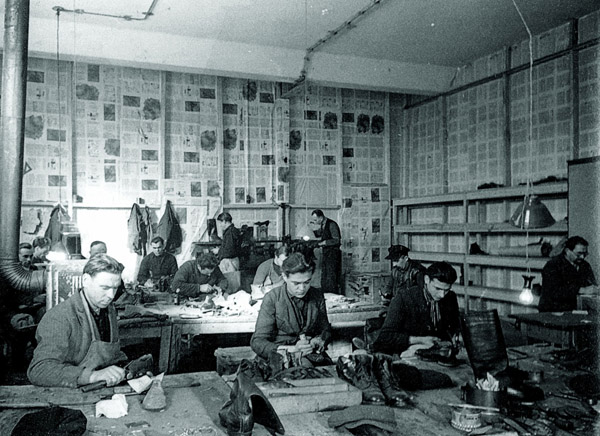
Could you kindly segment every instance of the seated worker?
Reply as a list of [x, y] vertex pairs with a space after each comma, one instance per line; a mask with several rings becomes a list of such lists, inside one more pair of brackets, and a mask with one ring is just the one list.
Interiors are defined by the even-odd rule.
[[577, 309], [577, 293], [594, 293], [598, 284], [590, 265], [585, 259], [588, 253], [588, 242], [580, 236], [574, 236], [567, 239], [562, 253], [549, 260], [545, 265], [542, 271], [542, 288], [538, 308], [539, 312], [558, 312], [571, 311]]
[[112, 303], [117, 289], [121, 282], [122, 264], [105, 254], [98, 254], [89, 260], [84, 267], [82, 278], [82, 290], [48, 311], [41, 320], [36, 332], [37, 346], [27, 372], [29, 380], [35, 385], [42, 386], [75, 387], [104, 380], [108, 386], [114, 386], [125, 378], [125, 370], [115, 364], [127, 360], [120, 348], [116, 311]]
[[89, 257], [91, 258], [98, 254], [107, 254], [107, 248], [106, 244], [102, 241], [93, 241], [90, 245], [90, 250]]
[[408, 255], [410, 249], [402, 245], [392, 245], [388, 250], [388, 256], [384, 259], [388, 259], [392, 261], [391, 281], [385, 293], [382, 295], [384, 299], [391, 299], [404, 290], [413, 286], [418, 286], [423, 289], [424, 283], [424, 276], [425, 268], [417, 261], [410, 259]]
[[265, 261], [258, 266], [253, 282], [254, 285], [266, 286], [279, 283], [283, 281], [281, 269], [281, 265], [287, 258], [290, 252], [290, 248], [287, 244], [283, 244], [274, 252], [274, 258]]
[[45, 263], [49, 261], [45, 258], [50, 251], [51, 247], [51, 240], [46, 237], [37, 237], [32, 241], [33, 252], [33, 256], [32, 263], [35, 264]]
[[222, 289], [225, 293], [228, 289], [228, 282], [218, 266], [219, 262], [216, 256], [211, 253], [200, 253], [195, 260], [188, 261], [183, 264], [176, 273], [171, 284], [171, 290], [175, 291], [179, 290], [179, 295], [182, 297], [194, 298], [204, 294], [211, 294]]
[[456, 294], [450, 290], [457, 277], [456, 272], [451, 265], [445, 262], [435, 262], [426, 269], [424, 277], [424, 286], [415, 285], [398, 294], [392, 299], [387, 316], [379, 333], [372, 346], [372, 351], [390, 354], [400, 354], [410, 348], [409, 354], [419, 348], [430, 348], [440, 340], [454, 342], [460, 330], [458, 304]]
[[[89, 253], [90, 259], [99, 254], [107, 254], [107, 246], [105, 242], [97, 240], [98, 241], [93, 241], [90, 245], [90, 251]], [[114, 301], [120, 300], [119, 299], [126, 291], [125, 285], [123, 280], [121, 280], [121, 283], [117, 290]]]
[[322, 292], [309, 286], [314, 270], [314, 263], [308, 263], [301, 253], [293, 253], [282, 264], [283, 283], [266, 294], [263, 300], [256, 323], [255, 330], [250, 342], [252, 350], [263, 359], [269, 360], [272, 353], [277, 352], [285, 356], [287, 350], [291, 349], [304, 355], [314, 353], [323, 353], [331, 338], [331, 328], [327, 315], [325, 300]]
[[167, 277], [172, 278], [177, 271], [178, 267], [175, 257], [171, 254], [166, 252], [164, 248], [165, 247], [164, 238], [157, 236], [151, 240], [151, 245], [152, 253], [145, 256], [141, 263], [137, 279], [138, 283], [152, 289], [161, 278]]
[[31, 244], [25, 242], [19, 244], [19, 249], [18, 258], [20, 262], [24, 269], [31, 271], [33, 270], [37, 270], [37, 267], [32, 263], [33, 255], [33, 248]]

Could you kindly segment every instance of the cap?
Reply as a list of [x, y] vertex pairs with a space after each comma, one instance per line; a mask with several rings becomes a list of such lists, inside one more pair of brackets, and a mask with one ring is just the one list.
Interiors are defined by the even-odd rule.
[[388, 248], [388, 255], [384, 258], [387, 259], [393, 260], [397, 260], [401, 257], [407, 255], [410, 250], [409, 248], [402, 245], [392, 245], [392, 246]]

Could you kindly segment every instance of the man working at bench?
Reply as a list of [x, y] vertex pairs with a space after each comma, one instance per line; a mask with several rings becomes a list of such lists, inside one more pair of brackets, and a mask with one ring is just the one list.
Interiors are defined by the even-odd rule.
[[29, 379], [34, 385], [43, 386], [73, 387], [103, 381], [109, 386], [113, 386], [125, 379], [125, 370], [115, 364], [125, 361], [127, 357], [120, 349], [116, 311], [112, 303], [117, 289], [121, 282], [122, 264], [105, 254], [98, 254], [90, 259], [84, 267], [82, 278], [82, 290], [48, 311], [42, 319], [36, 332], [37, 347], [27, 373]]

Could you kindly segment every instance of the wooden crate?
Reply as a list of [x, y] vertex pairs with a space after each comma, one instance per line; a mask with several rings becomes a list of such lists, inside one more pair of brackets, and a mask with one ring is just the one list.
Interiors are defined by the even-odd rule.
[[256, 383], [263, 392], [279, 415], [286, 415], [327, 410], [338, 409], [361, 404], [362, 400], [362, 391], [335, 377], [328, 378], [288, 380], [284, 383], [278, 382], [268, 382]]

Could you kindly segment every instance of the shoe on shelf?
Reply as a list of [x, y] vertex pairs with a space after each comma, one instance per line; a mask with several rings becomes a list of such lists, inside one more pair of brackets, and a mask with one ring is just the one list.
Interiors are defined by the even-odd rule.
[[380, 388], [376, 377], [373, 371], [373, 356], [366, 354], [355, 354], [357, 355], [341, 356], [337, 359], [336, 368], [339, 377], [362, 391], [363, 403], [374, 404], [380, 404], [385, 402], [385, 397]]

